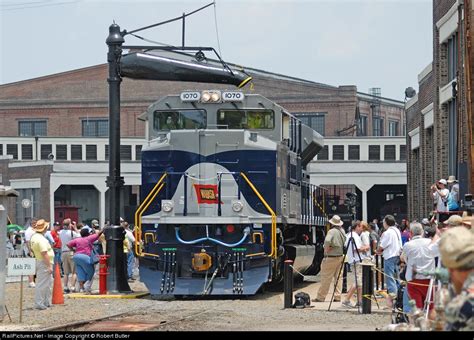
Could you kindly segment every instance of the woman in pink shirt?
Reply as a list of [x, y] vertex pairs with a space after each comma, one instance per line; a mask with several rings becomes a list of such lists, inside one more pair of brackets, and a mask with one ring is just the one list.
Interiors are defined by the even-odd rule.
[[74, 239], [67, 243], [67, 245], [74, 253], [73, 260], [76, 265], [76, 270], [80, 287], [80, 292], [91, 292], [91, 288], [95, 269], [90, 257], [92, 252], [93, 244], [100, 236], [104, 232], [104, 228], [98, 233], [96, 233], [92, 230], [88, 228], [82, 228], [80, 233], [82, 237]]

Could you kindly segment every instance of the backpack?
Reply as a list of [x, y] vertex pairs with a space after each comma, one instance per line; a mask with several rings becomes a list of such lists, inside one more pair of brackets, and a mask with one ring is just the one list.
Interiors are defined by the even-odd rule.
[[447, 201], [447, 205], [448, 211], [458, 211], [459, 209], [459, 207], [458, 202], [455, 201], [452, 194], [450, 192], [448, 195]]
[[310, 305], [310, 295], [304, 292], [300, 292], [296, 294], [295, 295], [295, 301], [293, 305], [293, 308], [302, 308], [309, 307]]

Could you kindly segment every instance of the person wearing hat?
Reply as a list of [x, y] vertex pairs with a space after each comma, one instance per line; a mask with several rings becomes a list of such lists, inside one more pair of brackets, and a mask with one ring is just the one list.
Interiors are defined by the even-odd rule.
[[[62, 274], [62, 266], [61, 257], [62, 253], [61, 248], [62, 250], [62, 244], [61, 240], [59, 236], [60, 227], [61, 227], [60, 223], [56, 221], [53, 225], [53, 228], [50, 233], [52, 238], [53, 238], [54, 244], [53, 242], [54, 260], [54, 266], [56, 266], [56, 264], [59, 264]], [[54, 276], [54, 271], [53, 274]]]
[[446, 187], [448, 182], [444, 179], [440, 179], [437, 183], [431, 186], [433, 200], [434, 200], [437, 216], [437, 220], [441, 222], [445, 221], [449, 216], [446, 212], [448, 212], [448, 205], [447, 207], [449, 191]]
[[36, 223], [34, 227], [35, 232], [30, 239], [30, 246], [36, 260], [36, 276], [35, 299], [35, 309], [44, 310], [51, 306], [51, 294], [52, 278], [54, 255], [52, 247], [49, 241], [45, 237], [44, 235], [50, 224], [43, 219], [39, 219]]
[[449, 272], [451, 285], [455, 295], [450, 302], [446, 305], [445, 314], [447, 323], [446, 330], [459, 331], [474, 331], [474, 236], [467, 228], [456, 227], [447, 231], [442, 235], [439, 246], [443, 265], [447, 268]]
[[346, 240], [346, 236], [342, 228], [343, 222], [338, 215], [334, 215], [329, 221], [331, 227], [326, 236], [324, 242], [324, 257], [321, 264], [320, 276], [321, 278], [320, 285], [316, 299], [311, 300], [314, 302], [324, 302], [332, 281], [337, 281], [335, 284], [335, 288], [334, 301], [341, 301], [342, 283], [342, 275], [339, 275], [343, 263], [344, 245]]
[[462, 226], [462, 217], [458, 215], [451, 215], [447, 220], [443, 222], [443, 224], [450, 228], [460, 226]]
[[460, 209], [459, 204], [459, 186], [458, 182], [455, 177], [456, 176], [449, 176], [447, 183], [449, 188], [448, 205], [448, 210], [451, 211], [457, 211]]

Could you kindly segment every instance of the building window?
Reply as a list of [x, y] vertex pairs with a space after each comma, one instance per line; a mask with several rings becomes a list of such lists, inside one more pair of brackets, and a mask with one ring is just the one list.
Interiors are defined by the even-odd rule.
[[120, 148], [120, 156], [121, 160], [131, 160], [131, 145], [121, 145]]
[[136, 145], [135, 148], [135, 154], [136, 152], [135, 159], [137, 160], [141, 160], [141, 154], [142, 146], [140, 145]]
[[360, 146], [358, 145], [349, 145], [348, 147], [349, 155], [348, 159], [351, 160], [360, 160]]
[[294, 114], [298, 119], [302, 121], [302, 123], [310, 127], [314, 130], [316, 131], [323, 136], [325, 135], [325, 113], [294, 113]]
[[380, 160], [380, 145], [369, 145], [369, 160]]
[[18, 159], [18, 145], [16, 144], [7, 144], [7, 155], [12, 155], [13, 157], [13, 159]]
[[104, 156], [105, 160], [108, 160], [109, 158], [109, 145], [105, 145], [105, 152]]
[[82, 136], [85, 137], [107, 137], [108, 135], [108, 119], [104, 119], [100, 118], [102, 119], [83, 119], [82, 122]]
[[58, 145], [60, 144], [56, 145], [56, 159], [59, 160], [67, 160], [67, 145], [61, 144], [62, 145]]
[[71, 145], [71, 160], [82, 160], [82, 145]]
[[32, 160], [33, 158], [33, 145], [29, 144], [23, 144], [21, 145], [22, 153], [22, 160]]
[[448, 52], [447, 50], [448, 57], [447, 62], [448, 60], [448, 82], [449, 82], [456, 78], [457, 74], [457, 70], [458, 48], [458, 34], [456, 33], [448, 40], [447, 45]]
[[448, 104], [448, 145], [449, 149], [448, 156], [448, 168], [449, 174], [457, 175], [457, 165], [456, 161], [457, 157], [457, 121], [456, 117], [457, 105], [456, 99], [452, 99]]
[[385, 157], [384, 155], [384, 160], [396, 160], [396, 146], [394, 145], [385, 145], [384, 147], [384, 151]]
[[41, 159], [44, 160], [49, 159], [48, 155], [52, 154], [52, 145], [50, 144], [42, 144], [40, 149], [41, 151]]
[[406, 145], [400, 145], [400, 161], [406, 161]]
[[333, 160], [344, 160], [344, 145], [334, 145], [333, 148]]
[[[39, 189], [35, 188], [36, 189], [15, 189], [19, 192], [19, 197], [15, 201], [16, 219], [16, 223], [21, 225], [25, 225], [29, 221], [30, 221], [32, 217], [38, 217], [40, 210]], [[23, 199], [27, 199], [31, 200], [31, 206], [28, 208], [23, 208], [21, 203]]]
[[97, 145], [86, 145], [86, 160], [97, 160]]
[[359, 125], [358, 136], [367, 136], [367, 132], [368, 118], [366, 115], [360, 115], [359, 121]]
[[19, 121], [18, 124], [19, 132], [19, 136], [29, 137], [30, 136], [46, 136], [47, 134], [47, 122], [44, 120], [38, 121], [30, 120], [32, 121], [27, 120], [29, 121]]
[[3, 144], [0, 144], [0, 156], [3, 155]]
[[382, 136], [384, 135], [383, 126], [384, 122], [383, 118], [379, 117], [373, 117], [373, 136]]
[[325, 145], [320, 151], [317, 156], [317, 159], [320, 160], [328, 160], [328, 145]]
[[399, 136], [399, 122], [397, 121], [389, 121], [389, 136]]

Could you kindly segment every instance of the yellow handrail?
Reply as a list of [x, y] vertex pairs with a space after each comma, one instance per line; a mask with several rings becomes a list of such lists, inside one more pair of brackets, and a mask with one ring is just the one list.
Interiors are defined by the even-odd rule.
[[[144, 256], [141, 247], [141, 219], [142, 215], [161, 190], [164, 185], [163, 181], [168, 174], [165, 172], [150, 192], [137, 209], [135, 213], [135, 227], [134, 231], [136, 240], [135, 245], [135, 253], [139, 256]], [[157, 256], [152, 254], [146, 254], [150, 255]]]
[[271, 233], [272, 237], [271, 246], [272, 250], [271, 251], [270, 256], [275, 259], [277, 258], [277, 254], [276, 233], [276, 215], [275, 213], [262, 196], [259, 192], [243, 172], [241, 172], [241, 176], [243, 177], [250, 187], [261, 201], [269, 212], [270, 212], [272, 221], [272, 231]]

